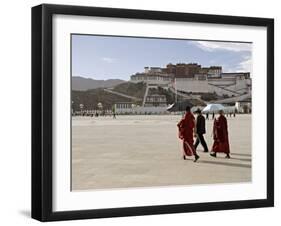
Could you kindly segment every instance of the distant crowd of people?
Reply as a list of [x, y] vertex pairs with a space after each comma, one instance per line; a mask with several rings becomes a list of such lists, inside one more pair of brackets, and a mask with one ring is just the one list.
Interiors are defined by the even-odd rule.
[[[233, 117], [236, 117], [236, 115], [235, 111], [232, 112], [228, 112], [227, 111], [226, 116], [229, 117], [227, 116], [232, 117], [233, 114]], [[207, 111], [206, 115], [206, 119], [209, 120], [209, 114]], [[215, 117], [215, 113], [213, 111], [212, 115], [212, 119], [216, 118]]]
[[[202, 113], [200, 109], [194, 112], [197, 114], [196, 120], [188, 105], [187, 106], [185, 114], [181, 121], [177, 124], [179, 131], [179, 137], [183, 142], [183, 159], [185, 160], [187, 156], [194, 156], [194, 163], [200, 158], [196, 150], [200, 142], [203, 147], [205, 152], [209, 152], [208, 147], [204, 138], [204, 134], [206, 133], [205, 118]], [[227, 120], [222, 109], [221, 111], [220, 109], [218, 118], [215, 118], [215, 114], [213, 112], [213, 117], [214, 121], [213, 126], [213, 143], [210, 154], [212, 157], [216, 157], [218, 153], [226, 153], [226, 158], [230, 158], [230, 152], [228, 135], [228, 131]], [[194, 138], [196, 139], [194, 144]], [[208, 115], [205, 116], [208, 118]]]

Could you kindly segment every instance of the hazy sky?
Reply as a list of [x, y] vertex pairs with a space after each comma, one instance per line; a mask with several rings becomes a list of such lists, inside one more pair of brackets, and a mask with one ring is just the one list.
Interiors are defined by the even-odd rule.
[[143, 71], [145, 66], [165, 67], [167, 63], [198, 63], [205, 67], [214, 65], [223, 67], [223, 72], [235, 72], [244, 71], [251, 72], [251, 60], [252, 44], [246, 43], [220, 42], [164, 39], [142, 38], [120, 37], [83, 35], [72, 35], [72, 76], [79, 76], [96, 79], [107, 79], [116, 78], [128, 80], [132, 74]]

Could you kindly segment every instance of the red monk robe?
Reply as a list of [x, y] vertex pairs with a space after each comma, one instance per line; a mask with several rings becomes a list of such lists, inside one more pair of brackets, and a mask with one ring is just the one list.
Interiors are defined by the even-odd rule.
[[212, 152], [218, 153], [216, 152], [226, 153], [228, 157], [229, 156], [230, 150], [229, 146], [228, 131], [227, 121], [226, 117], [222, 114], [218, 117], [219, 118], [214, 120], [213, 131], [213, 135], [214, 141], [212, 149]]
[[185, 160], [185, 156], [190, 156], [194, 155], [197, 156], [195, 149], [193, 145], [193, 132], [195, 125], [195, 119], [192, 113], [190, 112], [186, 112], [184, 117], [177, 125], [179, 129], [179, 138], [183, 140], [183, 150], [184, 158]]

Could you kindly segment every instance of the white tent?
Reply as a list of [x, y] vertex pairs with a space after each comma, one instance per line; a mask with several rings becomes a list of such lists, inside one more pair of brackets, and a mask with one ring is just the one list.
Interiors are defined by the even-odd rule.
[[223, 105], [219, 104], [208, 104], [203, 110], [202, 112], [205, 113], [216, 113], [220, 110], [224, 110], [225, 108]]

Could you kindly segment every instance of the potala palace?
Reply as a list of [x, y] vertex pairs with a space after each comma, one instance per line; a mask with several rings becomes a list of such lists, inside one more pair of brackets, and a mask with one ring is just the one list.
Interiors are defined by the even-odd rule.
[[[211, 103], [219, 103], [234, 107], [239, 112], [245, 112], [244, 107], [251, 110], [251, 83], [250, 72], [242, 72], [224, 73], [221, 66], [202, 67], [196, 63], [183, 63], [173, 64], [169, 63], [165, 68], [157, 67], [145, 67], [143, 72], [131, 75], [130, 82], [135, 83], [142, 82], [146, 84], [146, 90], [143, 99], [142, 106], [134, 107], [132, 103], [120, 103], [116, 104], [117, 113], [132, 112], [137, 112], [141, 113], [148, 112], [152, 112], [157, 113], [166, 111], [167, 103], [164, 95], [150, 94], [150, 89], [156, 89], [160, 87], [169, 90], [182, 99], [190, 99], [197, 100], [205, 105], [209, 102], [202, 99], [202, 94], [214, 94], [221, 97], [216, 100], [211, 100]], [[174, 102], [178, 102], [176, 98]]]
[[220, 96], [231, 97], [236, 97], [247, 94], [250, 95], [251, 91], [251, 80], [249, 72], [243, 72], [223, 73], [221, 66], [202, 67], [196, 63], [179, 63], [175, 65], [173, 64], [168, 64], [165, 68], [157, 67], [145, 67], [144, 72], [135, 74], [130, 77], [130, 81], [135, 83], [140, 82], [144, 82], [151, 86], [155, 85], [172, 89], [182, 92], [190, 94], [191, 93], [215, 93]]

